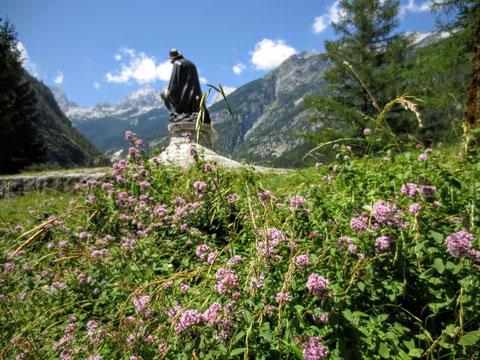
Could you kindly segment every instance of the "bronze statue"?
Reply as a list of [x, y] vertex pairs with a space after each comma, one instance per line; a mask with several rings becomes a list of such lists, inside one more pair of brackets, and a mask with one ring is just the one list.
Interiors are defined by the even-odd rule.
[[[198, 113], [200, 109], [200, 102], [202, 97], [202, 93], [199, 79], [196, 67], [192, 62], [184, 58], [182, 54], [177, 49], [171, 49], [168, 56], [172, 63], [173, 67], [168, 89], [162, 92], [161, 96], [164, 101], [166, 106], [170, 111], [170, 122], [193, 122], [197, 120]], [[207, 110], [205, 109], [204, 123], [210, 124], [210, 117]]]

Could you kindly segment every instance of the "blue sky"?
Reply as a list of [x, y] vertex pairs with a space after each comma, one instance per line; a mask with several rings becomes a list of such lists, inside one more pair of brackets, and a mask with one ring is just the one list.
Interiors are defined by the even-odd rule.
[[[287, 57], [296, 52], [311, 50], [324, 51], [324, 40], [333, 40], [335, 36], [329, 23], [338, 16], [338, 0], [245, 0], [241, 1], [217, 0], [184, 0], [180, 2], [156, 0], [0, 0], [0, 17], [9, 19], [18, 33], [18, 39], [25, 50], [26, 66], [29, 72], [48, 85], [57, 85], [63, 88], [69, 99], [87, 108], [103, 101], [118, 102], [127, 94], [147, 84], [161, 90], [168, 84], [169, 74], [168, 51], [175, 47], [196, 64], [202, 82], [231, 87], [238, 87], [263, 76]], [[430, 0], [401, 0], [400, 31], [416, 31], [423, 33], [435, 30], [434, 16], [428, 11]]]

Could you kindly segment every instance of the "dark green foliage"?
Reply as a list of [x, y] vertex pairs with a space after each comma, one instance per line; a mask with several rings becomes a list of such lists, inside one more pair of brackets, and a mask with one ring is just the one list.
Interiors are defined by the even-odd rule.
[[457, 141], [462, 132], [460, 120], [463, 116], [466, 94], [466, 88], [468, 81], [468, 73], [471, 65], [471, 53], [465, 45], [464, 40], [459, 38], [456, 34], [452, 34], [450, 37], [424, 47], [417, 48], [409, 62], [409, 68], [402, 73], [407, 93], [422, 100], [419, 106], [424, 125], [422, 132], [423, 137], [435, 142], [440, 141], [450, 143]]
[[466, 93], [473, 56], [473, 43], [475, 27], [480, 15], [480, 4], [478, 0], [468, 1], [453, 0], [442, 2], [436, 2], [433, 7], [437, 14], [439, 29], [448, 33], [449, 37], [437, 43], [417, 49], [409, 68], [404, 74], [407, 92], [420, 98], [424, 101], [419, 108], [423, 115], [425, 127], [424, 132], [424, 137], [436, 141], [451, 142], [456, 141], [462, 132], [460, 119], [464, 117], [466, 98]]
[[39, 115], [37, 109], [37, 103], [30, 84], [21, 65], [21, 55], [18, 49], [15, 30], [8, 20], [2, 23], [0, 18], [0, 140], [0, 173], [9, 173], [16, 172], [28, 165], [35, 162], [40, 162], [44, 154], [44, 149], [38, 138], [36, 127], [39, 121]]
[[477, 23], [480, 18], [480, 0], [447, 0], [445, 1], [435, 1], [433, 5], [433, 10], [437, 12], [437, 21], [440, 29], [448, 31], [464, 32], [466, 33], [462, 37], [471, 51], [472, 48], [474, 36]]
[[[377, 116], [381, 108], [389, 101], [401, 94], [400, 77], [409, 45], [408, 39], [401, 35], [394, 33], [397, 22], [398, 9], [399, 5], [398, 1], [360, 0], [342, 0], [340, 4], [344, 13], [339, 22], [332, 25], [340, 38], [335, 41], [326, 41], [324, 59], [333, 65], [325, 72], [324, 78], [327, 83], [326, 87], [328, 95], [310, 98], [306, 100], [307, 106], [317, 112], [320, 121], [346, 133], [355, 136], [360, 135], [364, 128], [371, 126], [372, 122], [369, 118]], [[391, 113], [391, 126], [395, 129], [405, 129], [404, 119], [400, 118], [397, 114]]]

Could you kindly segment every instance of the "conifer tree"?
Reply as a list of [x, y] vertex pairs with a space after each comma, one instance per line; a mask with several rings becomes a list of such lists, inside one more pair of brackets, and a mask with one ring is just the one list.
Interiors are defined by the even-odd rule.
[[[470, 80], [467, 91], [466, 110], [464, 120], [464, 129], [467, 136], [471, 131], [480, 128], [480, 0], [444, 0], [434, 2], [434, 9], [443, 10], [447, 15], [453, 13], [455, 16], [448, 18], [445, 22], [440, 15], [439, 20], [441, 28], [452, 31], [455, 37], [463, 42], [468, 52], [472, 52], [472, 65], [470, 75]], [[480, 147], [480, 135], [477, 135], [470, 138], [469, 142]]]
[[[331, 63], [331, 68], [325, 71], [324, 76], [326, 83], [326, 95], [308, 98], [305, 102], [307, 106], [318, 114], [317, 120], [335, 129], [353, 136], [360, 135], [364, 128], [369, 126], [367, 116], [374, 117], [379, 114], [379, 109], [402, 92], [399, 74], [403, 67], [409, 43], [406, 37], [395, 32], [398, 22], [399, 2], [391, 0], [340, 0], [341, 11], [340, 20], [332, 25], [339, 39], [333, 41], [325, 41], [326, 51], [323, 55], [324, 59]], [[392, 125], [392, 129], [400, 129], [406, 126], [400, 117]]]
[[22, 61], [21, 54], [18, 48], [17, 34], [8, 20], [3, 23], [0, 17], [0, 173], [12, 173], [17, 172], [26, 167], [27, 165], [41, 161], [44, 152], [41, 144], [38, 139], [35, 124], [38, 120], [35, 94], [26, 76], [26, 72], [22, 67]]

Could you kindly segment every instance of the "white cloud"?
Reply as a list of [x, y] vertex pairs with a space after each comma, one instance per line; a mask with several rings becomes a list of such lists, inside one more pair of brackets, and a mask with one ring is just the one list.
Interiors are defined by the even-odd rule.
[[321, 15], [323, 16], [316, 17], [313, 26], [313, 32], [317, 34], [323, 32], [327, 27], [328, 26], [327, 21], [327, 15]]
[[317, 34], [322, 32], [333, 22], [335, 23], [339, 21], [344, 12], [340, 5], [340, 0], [336, 0], [328, 9], [328, 12], [325, 14], [315, 18], [313, 26], [313, 32]]
[[20, 58], [22, 65], [29, 73], [35, 77], [39, 76], [38, 66], [34, 63], [31, 60], [25, 47], [21, 42], [17, 42], [17, 48], [20, 53]]
[[173, 65], [168, 60], [162, 63], [158, 63], [154, 56], [148, 56], [142, 52], [137, 53], [136, 50], [125, 48], [120, 49], [121, 54], [114, 55], [117, 61], [122, 61], [121, 65], [121, 69], [113, 72], [107, 72], [106, 77], [108, 82], [121, 83], [126, 83], [131, 80], [135, 80], [140, 84], [154, 82], [158, 80], [169, 81]]
[[415, 13], [422, 12], [430, 11], [432, 4], [432, 0], [427, 0], [422, 3], [418, 4], [420, 5], [415, 4], [415, 0], [408, 0], [407, 4], [401, 6], [400, 9], [400, 13], [402, 17], [406, 12], [411, 12]]
[[207, 84], [208, 82], [208, 80], [204, 77], [200, 77], [199, 80], [201, 84]]
[[233, 72], [238, 75], [242, 73], [246, 68], [246, 66], [242, 63], [241, 62], [237, 63], [234, 67], [233, 65]]
[[94, 84], [95, 89], [99, 89], [100, 88], [100, 84], [99, 83], [95, 81]]
[[282, 63], [286, 59], [297, 52], [292, 46], [286, 45], [283, 40], [277, 40], [263, 39], [255, 45], [255, 50], [250, 54], [252, 55], [251, 60], [257, 70], [269, 70], [274, 68]]
[[62, 72], [60, 71], [58, 71], [58, 73], [56, 77], [55, 77], [53, 81], [54, 81], [54, 83], [58, 84], [62, 84], [64, 79], [64, 76]]

